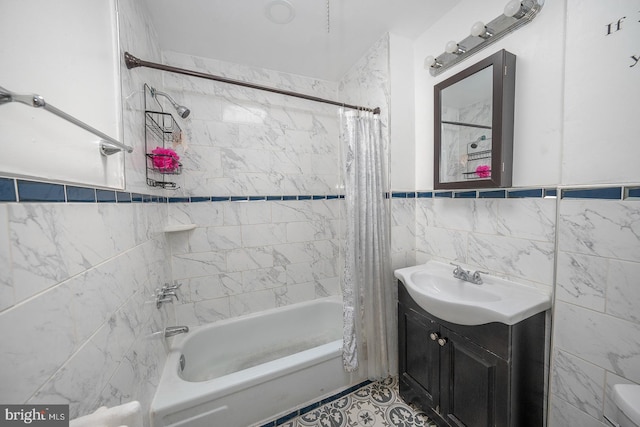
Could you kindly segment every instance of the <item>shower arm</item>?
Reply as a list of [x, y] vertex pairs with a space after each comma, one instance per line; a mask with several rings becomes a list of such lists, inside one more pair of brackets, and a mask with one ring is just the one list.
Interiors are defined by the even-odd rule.
[[57, 116], [86, 130], [101, 138], [100, 147], [101, 154], [105, 156], [114, 154], [123, 150], [129, 153], [133, 151], [132, 147], [124, 144], [116, 140], [74, 117], [46, 102], [42, 96], [34, 94], [15, 94], [6, 89], [0, 87], [0, 105], [12, 102], [18, 102], [36, 108], [42, 108]]
[[144, 67], [156, 69], [215, 81], [279, 94], [338, 106], [345, 108], [371, 112], [377, 115], [381, 112], [379, 107], [373, 108], [351, 105], [331, 100], [290, 91], [282, 90], [271, 87], [259, 85], [242, 81], [230, 79], [223, 77], [186, 69], [171, 66], [142, 60], [134, 56], [128, 52], [124, 52], [124, 57], [125, 63], [128, 69], [139, 67]]

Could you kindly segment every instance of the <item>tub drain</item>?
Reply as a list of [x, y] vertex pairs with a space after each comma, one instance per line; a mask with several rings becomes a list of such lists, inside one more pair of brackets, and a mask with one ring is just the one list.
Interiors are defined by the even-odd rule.
[[179, 360], [181, 373], [183, 371], [184, 371], [185, 366], [186, 362], [185, 357], [182, 353]]

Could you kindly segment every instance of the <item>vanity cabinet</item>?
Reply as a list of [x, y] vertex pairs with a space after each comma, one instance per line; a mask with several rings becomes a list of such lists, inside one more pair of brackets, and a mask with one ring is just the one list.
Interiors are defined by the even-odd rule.
[[416, 304], [399, 280], [398, 293], [399, 391], [401, 396], [406, 402], [415, 404], [426, 413], [438, 426], [473, 427], [542, 427], [544, 413], [545, 313], [540, 313], [511, 326], [500, 323], [471, 326], [456, 325], [433, 316]]

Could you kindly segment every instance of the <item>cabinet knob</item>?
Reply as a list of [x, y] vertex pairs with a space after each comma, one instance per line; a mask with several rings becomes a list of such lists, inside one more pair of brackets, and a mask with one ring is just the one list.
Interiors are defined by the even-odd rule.
[[438, 341], [438, 343], [441, 347], [445, 346], [448, 341], [447, 338], [440, 338], [436, 341]]
[[434, 341], [438, 340], [439, 337], [440, 339], [440, 337], [439, 333], [435, 332], [431, 332], [433, 333], [430, 333], [430, 338], [433, 342]]

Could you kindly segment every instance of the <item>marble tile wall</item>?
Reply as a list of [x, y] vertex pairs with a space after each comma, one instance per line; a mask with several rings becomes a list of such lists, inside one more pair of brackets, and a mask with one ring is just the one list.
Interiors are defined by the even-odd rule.
[[[185, 298], [176, 306], [178, 322], [188, 324], [201, 324], [314, 298], [340, 294], [340, 278], [343, 266], [342, 243], [343, 194], [337, 107], [226, 84], [166, 74], [165, 90], [178, 92], [179, 101], [192, 109], [190, 118], [180, 123], [187, 142], [180, 147], [184, 167], [175, 196], [249, 198], [266, 197], [264, 201], [232, 201], [201, 203], [169, 203], [169, 221], [173, 223], [193, 223], [198, 227], [194, 230], [170, 235], [174, 279], [183, 283]], [[171, 52], [164, 52], [165, 61], [173, 65], [231, 78], [330, 99], [344, 99], [346, 103], [369, 104], [384, 108], [388, 100], [388, 38], [384, 38], [371, 49], [339, 84]]]
[[32, 203], [0, 204], [0, 237], [0, 254], [2, 299], [0, 303], [0, 327], [3, 331], [3, 350], [0, 354], [0, 363], [7, 368], [0, 371], [0, 400], [9, 403], [69, 403], [71, 418], [91, 411], [102, 405], [110, 406], [135, 399], [149, 404], [165, 351], [162, 338], [153, 335], [170, 319], [168, 313], [157, 310], [152, 303], [153, 289], [168, 277], [163, 238], [158, 230], [166, 221], [166, 212], [158, 204]]
[[538, 197], [526, 198], [458, 199], [434, 197], [416, 198], [416, 263], [423, 263], [430, 259], [435, 259], [462, 264], [522, 283], [550, 291], [553, 285], [554, 275], [556, 199]]
[[191, 223], [199, 225], [194, 231], [172, 233], [169, 238], [172, 253], [174, 280], [183, 283], [182, 293], [184, 299], [175, 307], [179, 324], [198, 325], [280, 306], [332, 295], [340, 295], [340, 283], [342, 256], [340, 251], [341, 231], [340, 222], [342, 199], [324, 200], [258, 201], [243, 202], [171, 203], [168, 210], [173, 223]]
[[558, 427], [580, 425], [601, 427], [606, 424], [602, 414], [612, 415], [611, 386], [617, 383], [640, 383], [640, 317], [637, 312], [640, 302], [640, 201], [634, 200], [617, 201], [609, 200], [563, 200], [560, 205], [559, 239], [551, 391], [550, 425]]
[[[320, 194], [335, 194], [341, 186], [341, 171], [339, 158], [337, 110], [333, 106], [233, 85], [165, 73], [165, 90], [191, 109], [190, 118], [178, 122], [185, 134], [184, 144], [176, 147], [183, 160], [183, 173], [177, 180], [181, 188], [176, 191], [176, 195], [200, 196], [204, 195], [237, 196]], [[336, 83], [171, 52], [164, 52], [164, 61], [169, 64], [229, 78], [330, 99], [335, 97]]]
[[391, 246], [392, 268], [393, 270], [415, 265], [417, 264], [415, 247], [416, 241], [416, 198], [392, 198], [391, 203]]
[[[227, 84], [166, 74], [165, 79], [166, 90], [191, 109], [191, 116], [180, 123], [186, 137], [184, 143], [176, 148], [182, 157], [183, 173], [177, 180], [180, 188], [171, 194], [178, 196], [229, 198], [246, 200], [202, 203], [170, 203], [170, 223], [196, 223], [197, 229], [188, 232], [172, 233], [170, 238], [174, 279], [182, 283], [184, 299], [176, 307], [179, 324], [196, 325], [325, 296], [340, 294], [339, 278], [342, 265], [339, 242], [341, 238], [340, 213], [342, 201], [336, 197], [341, 191], [341, 174], [336, 107]], [[335, 98], [336, 84], [298, 76], [166, 51], [163, 59], [172, 65], [254, 83], [331, 99]], [[269, 200], [247, 201], [258, 196]], [[296, 200], [299, 196], [312, 200]]]

